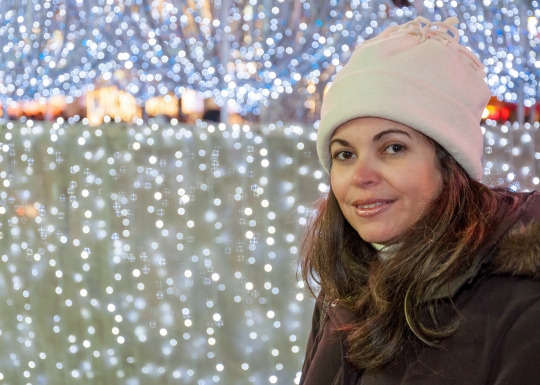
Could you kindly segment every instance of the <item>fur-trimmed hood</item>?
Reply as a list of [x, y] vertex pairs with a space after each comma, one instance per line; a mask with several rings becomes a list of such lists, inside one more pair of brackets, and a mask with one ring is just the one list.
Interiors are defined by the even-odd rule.
[[493, 274], [501, 275], [522, 276], [536, 279], [540, 279], [540, 219], [526, 224], [516, 224], [501, 240], [498, 244], [492, 262], [492, 266], [490, 270]]
[[490, 241], [484, 246], [475, 259], [471, 267], [462, 275], [440, 288], [430, 299], [437, 299], [454, 296], [464, 284], [472, 282], [481, 272], [486, 272], [490, 275], [502, 275], [526, 277], [540, 279], [540, 191], [535, 191], [527, 194], [521, 207], [504, 220]]

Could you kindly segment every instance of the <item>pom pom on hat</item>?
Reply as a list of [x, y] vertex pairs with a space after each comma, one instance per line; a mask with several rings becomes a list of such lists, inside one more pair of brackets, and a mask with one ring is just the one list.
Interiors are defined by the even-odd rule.
[[441, 22], [432, 22], [420, 16], [404, 24], [388, 27], [377, 36], [358, 46], [349, 61], [335, 77], [334, 81], [323, 100], [317, 140], [317, 149], [320, 160], [326, 171], [330, 173], [331, 161], [329, 145], [333, 132], [342, 124], [359, 117], [378, 117], [402, 123], [428, 136], [444, 147], [466, 171], [473, 178], [480, 179], [482, 175], [481, 159], [483, 146], [483, 137], [479, 123], [483, 112], [491, 96], [490, 90], [484, 79], [484, 66], [469, 49], [459, 44], [459, 32], [453, 25], [459, 22], [455, 16]]

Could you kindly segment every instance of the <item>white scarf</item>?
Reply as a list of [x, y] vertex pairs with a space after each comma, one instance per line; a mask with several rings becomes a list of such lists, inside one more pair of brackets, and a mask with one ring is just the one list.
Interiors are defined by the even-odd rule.
[[380, 260], [384, 262], [385, 261], [392, 257], [393, 253], [393, 251], [399, 247], [399, 243], [390, 245], [384, 245], [376, 243], [371, 243], [371, 244], [378, 252], [378, 256]]

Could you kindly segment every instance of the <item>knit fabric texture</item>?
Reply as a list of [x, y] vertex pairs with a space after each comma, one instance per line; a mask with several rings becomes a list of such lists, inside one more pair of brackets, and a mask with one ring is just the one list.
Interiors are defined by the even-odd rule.
[[417, 17], [408, 23], [388, 27], [376, 37], [364, 42], [358, 46], [347, 64], [336, 75], [333, 83], [323, 99], [317, 142], [318, 155], [325, 170], [330, 174], [331, 160], [329, 144], [334, 131], [342, 124], [359, 117], [377, 117], [399, 122], [416, 130], [435, 140], [449, 152], [471, 177], [480, 180], [482, 175], [481, 159], [483, 147], [483, 136], [480, 126], [481, 116], [491, 96], [490, 90], [485, 81], [485, 67], [468, 48], [459, 44], [459, 32], [453, 25], [459, 22], [455, 16], [441, 22], [432, 22], [422, 17]]

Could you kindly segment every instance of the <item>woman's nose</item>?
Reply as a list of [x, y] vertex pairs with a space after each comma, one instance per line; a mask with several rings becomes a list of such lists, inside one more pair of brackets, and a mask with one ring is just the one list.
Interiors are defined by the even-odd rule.
[[356, 163], [353, 176], [352, 177], [352, 182], [355, 186], [364, 188], [375, 185], [380, 182], [380, 173], [377, 166], [376, 162], [371, 159], [361, 159], [359, 158]]

